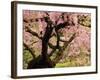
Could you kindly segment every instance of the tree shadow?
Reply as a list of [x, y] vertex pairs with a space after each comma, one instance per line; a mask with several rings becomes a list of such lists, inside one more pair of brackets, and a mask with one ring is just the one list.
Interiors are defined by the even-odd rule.
[[27, 69], [32, 69], [45, 68], [53, 68], [55, 66], [51, 60], [52, 59], [47, 58], [49, 59], [45, 59], [41, 57], [43, 56], [39, 55], [38, 57], [32, 60], [28, 63], [28, 65]]

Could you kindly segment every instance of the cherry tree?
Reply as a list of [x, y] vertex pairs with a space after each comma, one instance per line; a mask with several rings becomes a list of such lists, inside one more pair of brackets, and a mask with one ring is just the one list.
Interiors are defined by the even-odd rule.
[[[24, 39], [23, 43], [25, 47], [29, 50], [33, 57], [33, 61], [32, 59], [28, 64], [28, 69], [35, 68], [51, 68], [55, 66], [62, 58], [64, 56], [64, 52], [68, 46], [69, 47], [70, 47], [68, 51], [70, 51], [67, 53], [70, 53], [69, 56], [73, 54], [76, 50], [77, 54], [80, 52], [78, 51], [81, 45], [83, 46], [86, 45], [85, 48], [88, 48], [89, 51], [90, 47], [89, 45], [86, 44], [89, 44], [90, 36], [85, 37], [85, 35], [90, 33], [85, 32], [85, 30], [84, 29], [80, 29], [78, 23], [78, 14], [73, 13], [57, 12], [49, 12], [43, 11], [45, 12], [39, 11], [36, 12], [32, 11], [25, 11], [24, 14], [23, 19], [24, 29], [23, 34], [24, 32]], [[39, 56], [37, 58], [34, 53], [35, 52], [34, 49], [35, 44], [38, 46], [36, 47], [41, 49], [41, 52]], [[50, 58], [55, 52], [56, 54], [55, 58], [52, 59]], [[83, 30], [84, 33], [79, 38], [78, 35]], [[32, 39], [34, 36], [36, 40]], [[81, 39], [83, 36], [85, 40]], [[77, 42], [78, 39], [81, 42]], [[80, 44], [83, 43], [84, 43], [84, 45]], [[70, 34], [70, 35], [67, 34], [71, 33]], [[54, 38], [56, 39], [51, 39]], [[39, 28], [36, 28], [37, 27]]]

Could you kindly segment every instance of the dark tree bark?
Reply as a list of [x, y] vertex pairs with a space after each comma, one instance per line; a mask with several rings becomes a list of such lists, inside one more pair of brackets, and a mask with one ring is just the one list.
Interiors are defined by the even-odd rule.
[[51, 22], [47, 20], [47, 24], [49, 25], [47, 25], [45, 33], [42, 39], [42, 53], [41, 51], [42, 56], [42, 60], [45, 64], [47, 67], [53, 67], [53, 64], [51, 60], [48, 55], [48, 46], [49, 40], [51, 37], [52, 32], [53, 30], [52, 23]]
[[[64, 26], [68, 26], [68, 23], [67, 22], [61, 23], [57, 25], [58, 24], [52, 24], [54, 23], [50, 20], [49, 15], [49, 13], [47, 17], [44, 17], [44, 19], [47, 24], [47, 26], [44, 34], [43, 37], [41, 37], [36, 33], [32, 31], [29, 27], [27, 27], [27, 31], [32, 34], [32, 35], [37, 37], [42, 40], [42, 47], [41, 56], [40, 56], [36, 58], [31, 61], [30, 62], [28, 65], [28, 69], [41, 68], [51, 68], [55, 66], [57, 62], [61, 59], [63, 54], [61, 54], [72, 40], [74, 39], [75, 35], [72, 36], [69, 41], [62, 41], [60, 38], [59, 31], [60, 29], [66, 27]], [[49, 41], [52, 36], [53, 31], [55, 28], [56, 38], [57, 36], [57, 41], [56, 46], [53, 46], [53, 45], [49, 43]], [[57, 50], [55, 49], [59, 49], [59, 53], [58, 51], [57, 55], [53, 61], [51, 61], [50, 56], [52, 56], [52, 54]], [[53, 49], [52, 50], [49, 56], [48, 54], [48, 46]], [[60, 47], [59, 42], [61, 42], [59, 41], [64, 42], [64, 46], [62, 47]]]
[[35, 58], [34, 51], [34, 50], [29, 47], [26, 43], [23, 43], [23, 44], [28, 51], [29, 49], [29, 51], [31, 54], [33, 58]]

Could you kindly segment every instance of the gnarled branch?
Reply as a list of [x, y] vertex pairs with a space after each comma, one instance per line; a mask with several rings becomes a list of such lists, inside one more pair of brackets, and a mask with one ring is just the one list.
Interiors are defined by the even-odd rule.
[[35, 57], [34, 50], [28, 46], [24, 41], [23, 44], [28, 51], [29, 49], [29, 51], [34, 59]]
[[70, 40], [65, 42], [63, 47], [59, 49], [59, 52], [58, 52], [56, 57], [55, 57], [53, 61], [55, 64], [56, 66], [56, 62], [57, 64], [62, 57], [63, 55], [63, 53], [68, 45], [69, 45], [69, 42], [70, 44], [75, 37], [75, 32], [70, 39], [68, 39]]
[[42, 37], [38, 35], [39, 34], [35, 32], [28, 27], [25, 28], [27, 28], [27, 32], [28, 32], [33, 35], [42, 40]]

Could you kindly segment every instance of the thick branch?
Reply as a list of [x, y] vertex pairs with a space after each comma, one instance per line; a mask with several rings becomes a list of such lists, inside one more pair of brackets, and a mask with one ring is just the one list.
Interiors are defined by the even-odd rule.
[[51, 57], [56, 50], [56, 48], [55, 48], [49, 53], [49, 57]]
[[31, 49], [24, 41], [23, 44], [26, 48], [28, 51], [29, 49], [29, 51], [33, 57], [34, 59], [35, 57], [35, 55], [33, 49]]
[[28, 32], [34, 36], [39, 37], [37, 38], [41, 39], [43, 38], [39, 36], [38, 33], [37, 33], [33, 31], [28, 27], [25, 28], [27, 28], [27, 32]]
[[58, 41], [65, 42], [66, 42], [66, 40], [61, 39]]
[[57, 46], [52, 45], [49, 41], [48, 46], [53, 49]]
[[68, 39], [70, 40], [65, 42], [63, 47], [59, 49], [59, 53], [58, 51], [57, 55], [53, 61], [55, 64], [59, 62], [59, 61], [62, 57], [63, 55], [63, 53], [68, 45], [70, 44], [75, 37], [75, 32], [70, 39]]
[[62, 28], [63, 28], [69, 24], [66, 22], [62, 23], [61, 23], [56, 26], [55, 29], [57, 31]]

